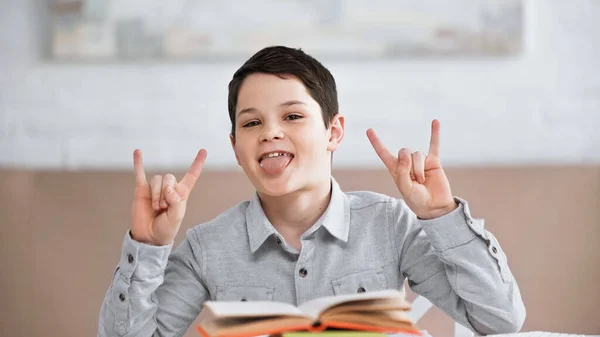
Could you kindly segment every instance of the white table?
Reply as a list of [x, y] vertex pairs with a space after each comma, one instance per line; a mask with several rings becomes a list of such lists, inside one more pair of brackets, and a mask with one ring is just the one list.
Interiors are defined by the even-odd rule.
[[[600, 335], [591, 335], [571, 334], [550, 332], [538, 331], [534, 331], [530, 332], [523, 332], [511, 334], [505, 334], [489, 335], [486, 337], [600, 337]], [[393, 334], [389, 337], [415, 337], [414, 335], [400, 334]], [[450, 336], [431, 336], [427, 331], [423, 331], [423, 337], [452, 337]]]
[[493, 336], [500, 337], [600, 337], [600, 335], [588, 335], [574, 334], [558, 333], [552, 332], [536, 331], [531, 332], [524, 332], [511, 334], [489, 335], [489, 337]]

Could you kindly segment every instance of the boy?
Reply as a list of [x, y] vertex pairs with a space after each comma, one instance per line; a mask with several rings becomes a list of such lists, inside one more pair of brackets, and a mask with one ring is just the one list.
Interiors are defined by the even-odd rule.
[[493, 235], [484, 229], [483, 224], [471, 217], [466, 201], [453, 196], [439, 159], [439, 121], [433, 120], [429, 154], [402, 149], [396, 157], [383, 146], [373, 130], [367, 130], [367, 137], [390, 173], [404, 200], [370, 192], [343, 192], [331, 175], [331, 155], [340, 145], [344, 135], [344, 117], [338, 113], [337, 93], [334, 78], [324, 66], [301, 50], [277, 46], [263, 49], [250, 58], [234, 75], [229, 86], [229, 112], [232, 125], [230, 139], [237, 161], [256, 189], [253, 198], [227, 210], [211, 221], [188, 230], [185, 240], [171, 253], [174, 238], [185, 214], [186, 201], [200, 174], [207, 154], [201, 149], [185, 177], [178, 183], [173, 175], [156, 176], [146, 181], [140, 150], [134, 152], [135, 187], [131, 229], [125, 234], [121, 259], [101, 309], [98, 336], [182, 336], [199, 313], [205, 300], [273, 300], [298, 304], [317, 297], [402, 287], [406, 277], [412, 290], [424, 296], [455, 320], [480, 334], [506, 333], [519, 331], [525, 318], [525, 309], [516, 283], [507, 265], [505, 256]]

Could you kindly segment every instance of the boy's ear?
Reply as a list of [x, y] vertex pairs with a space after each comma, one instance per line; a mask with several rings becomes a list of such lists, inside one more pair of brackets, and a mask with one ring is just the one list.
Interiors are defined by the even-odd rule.
[[327, 150], [332, 152], [336, 150], [340, 146], [344, 136], [344, 116], [338, 113], [332, 118], [329, 129], [330, 136], [328, 145]]
[[241, 166], [239, 156], [237, 154], [235, 146], [236, 142], [236, 140], [232, 133], [230, 133], [230, 140], [232, 147], [233, 150], [236, 158], [236, 160], [239, 166]]

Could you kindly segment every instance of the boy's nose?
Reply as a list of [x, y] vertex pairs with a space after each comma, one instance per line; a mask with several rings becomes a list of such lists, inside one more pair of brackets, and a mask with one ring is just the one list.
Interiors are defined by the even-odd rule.
[[261, 134], [260, 141], [263, 142], [267, 142], [267, 141], [283, 139], [284, 135], [281, 129], [276, 127], [271, 127], [267, 129]]

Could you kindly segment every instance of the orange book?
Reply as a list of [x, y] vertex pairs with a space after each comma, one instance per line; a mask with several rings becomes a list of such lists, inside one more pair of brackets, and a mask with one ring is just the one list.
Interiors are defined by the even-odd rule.
[[411, 308], [411, 304], [405, 298], [405, 292], [390, 289], [381, 291], [323, 297], [308, 301], [297, 307], [287, 303], [264, 301], [235, 302], [231, 301], [209, 301], [205, 302], [199, 316], [198, 332], [204, 337], [249, 337], [261, 335], [276, 335], [288, 332], [301, 331], [317, 332], [331, 329], [391, 333], [405, 333], [417, 335], [422, 334], [412, 321], [407, 313]]

